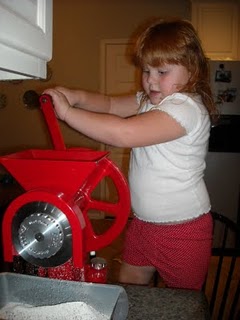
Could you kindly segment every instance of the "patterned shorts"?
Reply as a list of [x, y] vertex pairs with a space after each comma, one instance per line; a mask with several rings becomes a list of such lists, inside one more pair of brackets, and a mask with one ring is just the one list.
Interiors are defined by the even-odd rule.
[[154, 266], [159, 273], [165, 284], [169, 287], [173, 287], [200, 290], [205, 280], [211, 256], [213, 222], [210, 212], [190, 221], [178, 224], [156, 224], [142, 221], [136, 218], [133, 219], [126, 233], [125, 243], [123, 253], [123, 260], [130, 265], [141, 266]]

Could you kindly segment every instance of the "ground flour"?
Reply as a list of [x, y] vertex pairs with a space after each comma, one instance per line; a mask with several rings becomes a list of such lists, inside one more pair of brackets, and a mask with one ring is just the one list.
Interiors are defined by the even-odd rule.
[[48, 306], [39, 306], [37, 307], [25, 304], [15, 303], [9, 303], [4, 306], [0, 311], [0, 320], [55, 320], [107, 320], [108, 318], [107, 316], [100, 313], [90, 306], [83, 302], [69, 302], [56, 305]]

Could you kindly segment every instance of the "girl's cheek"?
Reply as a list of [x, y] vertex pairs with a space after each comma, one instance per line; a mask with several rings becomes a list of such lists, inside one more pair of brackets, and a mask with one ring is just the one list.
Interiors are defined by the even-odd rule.
[[142, 78], [142, 83], [146, 85], [147, 85], [148, 81], [148, 79], [147, 75], [143, 75]]
[[142, 86], [144, 90], [144, 91], [148, 91], [148, 86], [146, 82], [142, 82]]

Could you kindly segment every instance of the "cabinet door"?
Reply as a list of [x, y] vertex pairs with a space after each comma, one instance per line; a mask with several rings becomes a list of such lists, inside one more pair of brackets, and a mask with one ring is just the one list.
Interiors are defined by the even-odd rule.
[[240, 58], [239, 45], [239, 3], [236, 1], [204, 1], [192, 0], [192, 22], [198, 32], [207, 56], [214, 60], [222, 60], [226, 59], [233, 60], [237, 60]]
[[36, 78], [46, 78], [46, 64], [52, 57], [52, 0], [0, 0], [0, 80], [13, 79]]

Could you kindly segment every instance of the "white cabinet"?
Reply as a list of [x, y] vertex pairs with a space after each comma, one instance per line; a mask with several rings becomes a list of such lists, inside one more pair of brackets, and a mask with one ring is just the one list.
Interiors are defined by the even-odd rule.
[[208, 57], [214, 60], [240, 60], [240, 30], [239, 32], [240, 24], [240, 0], [192, 0], [192, 22], [198, 33], [202, 42], [205, 51]]
[[47, 62], [51, 60], [52, 56], [52, 0], [0, 0], [0, 80], [26, 79], [33, 78], [46, 78]]

